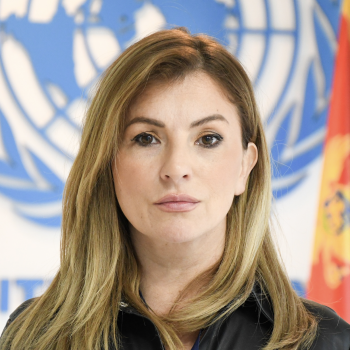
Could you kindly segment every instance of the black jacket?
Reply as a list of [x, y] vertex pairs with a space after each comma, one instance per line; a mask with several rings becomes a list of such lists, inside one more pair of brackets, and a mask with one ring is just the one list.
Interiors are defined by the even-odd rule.
[[[200, 341], [199, 350], [257, 350], [262, 348], [270, 337], [273, 326], [273, 312], [269, 300], [261, 294], [259, 288], [255, 286], [250, 296], [245, 303], [224, 320], [218, 320], [212, 325], [208, 327]], [[164, 350], [163, 346], [160, 340], [157, 330], [151, 321], [141, 315], [133, 308], [125, 303], [121, 303], [120, 312], [118, 318], [118, 324], [122, 339], [122, 350]], [[305, 303], [306, 307], [319, 318], [318, 335], [310, 350], [350, 350], [350, 325], [343, 320], [332, 309], [316, 303]], [[30, 304], [31, 300], [28, 300], [12, 313], [6, 326], [7, 326]]]

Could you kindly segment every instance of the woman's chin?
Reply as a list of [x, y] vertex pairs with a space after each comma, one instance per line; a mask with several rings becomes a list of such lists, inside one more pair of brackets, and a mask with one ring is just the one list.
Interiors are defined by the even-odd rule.
[[170, 244], [174, 244], [189, 243], [194, 241], [200, 238], [201, 234], [197, 227], [197, 229], [192, 229], [188, 227], [181, 229], [174, 229], [174, 227], [173, 227], [166, 229], [165, 227], [163, 230], [159, 231], [159, 234], [154, 237], [157, 240], [165, 242]]

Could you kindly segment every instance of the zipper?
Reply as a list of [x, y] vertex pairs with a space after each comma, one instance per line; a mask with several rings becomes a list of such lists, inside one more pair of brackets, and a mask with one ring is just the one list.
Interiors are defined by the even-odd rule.
[[152, 321], [145, 316], [141, 314], [136, 310], [124, 302], [120, 302], [120, 307], [121, 307], [120, 311], [135, 315], [144, 319], [151, 323], [155, 329], [158, 336], [158, 337], [161, 347], [162, 350], [165, 350], [164, 344], [162, 342], [158, 328], [156, 327]]

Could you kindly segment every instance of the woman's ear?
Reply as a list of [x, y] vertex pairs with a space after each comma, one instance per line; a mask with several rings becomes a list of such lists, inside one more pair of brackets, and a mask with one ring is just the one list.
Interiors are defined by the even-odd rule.
[[248, 144], [247, 149], [243, 151], [243, 156], [240, 176], [239, 176], [236, 188], [235, 195], [239, 195], [243, 193], [245, 190], [247, 180], [250, 173], [254, 167], [257, 162], [258, 158], [258, 150], [255, 144], [251, 142], [249, 143]]

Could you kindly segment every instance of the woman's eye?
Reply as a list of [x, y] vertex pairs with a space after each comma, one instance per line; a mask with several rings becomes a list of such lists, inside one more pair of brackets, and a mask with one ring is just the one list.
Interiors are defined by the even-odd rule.
[[159, 141], [152, 135], [147, 133], [143, 133], [136, 136], [131, 140], [134, 141], [141, 146], [147, 147], [148, 146], [159, 143]]
[[208, 135], [205, 135], [199, 138], [197, 142], [195, 143], [201, 145], [202, 147], [209, 148], [214, 147], [219, 145], [223, 139], [223, 137], [217, 134], [212, 134]]

